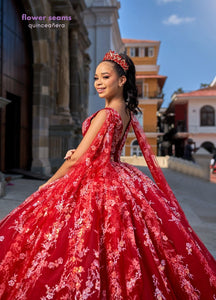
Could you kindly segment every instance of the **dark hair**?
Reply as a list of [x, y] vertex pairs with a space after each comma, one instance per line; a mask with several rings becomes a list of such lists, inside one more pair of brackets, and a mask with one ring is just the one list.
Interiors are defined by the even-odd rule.
[[128, 55], [122, 53], [120, 54], [119, 54], [126, 62], [129, 67], [127, 71], [124, 71], [124, 70], [120, 65], [113, 61], [109, 60], [108, 61], [112, 62], [114, 67], [114, 68], [119, 76], [120, 77], [124, 75], [127, 79], [126, 83], [124, 85], [123, 92], [123, 96], [126, 103], [127, 108], [135, 114], [136, 114], [141, 111], [138, 107], [137, 89], [136, 84], [136, 72], [135, 67], [133, 62], [129, 57]]

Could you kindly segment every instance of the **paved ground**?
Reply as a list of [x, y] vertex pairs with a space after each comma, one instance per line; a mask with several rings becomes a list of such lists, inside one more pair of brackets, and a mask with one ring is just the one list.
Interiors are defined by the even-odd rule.
[[[163, 169], [164, 174], [175, 195], [184, 211], [191, 225], [201, 239], [212, 254], [216, 259], [216, 183], [208, 182], [198, 178], [190, 176], [168, 169]], [[150, 175], [149, 170], [145, 167], [139, 167], [142, 171], [148, 175]]]
[[216, 183], [216, 173], [212, 174], [211, 172], [210, 175], [210, 180], [211, 182]]
[[[184, 211], [191, 225], [207, 247], [216, 259], [216, 184], [193, 177], [167, 169], [163, 169], [165, 175], [178, 200]], [[14, 208], [20, 204], [25, 198], [35, 191], [44, 181], [25, 179], [17, 179], [12, 181], [12, 185], [8, 185], [6, 190], [7, 190], [6, 196], [0, 199], [0, 220]], [[149, 175], [149, 170], [145, 167], [139, 167], [143, 172]]]

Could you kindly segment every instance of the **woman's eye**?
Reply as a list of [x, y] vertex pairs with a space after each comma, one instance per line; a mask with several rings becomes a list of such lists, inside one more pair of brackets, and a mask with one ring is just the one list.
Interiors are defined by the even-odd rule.
[[99, 78], [96, 77], [94, 77], [94, 81], [95, 81]]
[[107, 79], [109, 78], [109, 76], [105, 76], [102, 78]]

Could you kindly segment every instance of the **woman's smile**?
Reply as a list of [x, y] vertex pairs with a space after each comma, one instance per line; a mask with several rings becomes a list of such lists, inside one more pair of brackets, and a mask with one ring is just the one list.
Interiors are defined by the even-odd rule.
[[104, 92], [105, 90], [105, 88], [97, 88], [97, 92], [100, 94]]
[[121, 93], [119, 87], [120, 87], [119, 82], [120, 82], [119, 77], [115, 71], [111, 62], [103, 62], [101, 63], [100, 63], [96, 70], [95, 76], [94, 78], [95, 82], [94, 85], [99, 95], [99, 97], [107, 99], [112, 99], [112, 98], [120, 95]]

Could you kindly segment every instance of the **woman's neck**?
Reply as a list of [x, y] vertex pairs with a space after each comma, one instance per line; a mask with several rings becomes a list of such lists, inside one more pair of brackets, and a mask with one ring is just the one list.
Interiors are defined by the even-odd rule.
[[123, 98], [112, 98], [111, 100], [105, 99], [105, 107], [120, 107], [125, 106], [125, 102]]

